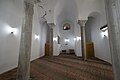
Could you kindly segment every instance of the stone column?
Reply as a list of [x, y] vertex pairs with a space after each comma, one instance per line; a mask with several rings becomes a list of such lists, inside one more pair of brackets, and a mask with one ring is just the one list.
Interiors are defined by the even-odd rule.
[[82, 50], [82, 56], [84, 60], [87, 60], [86, 51], [86, 42], [85, 29], [85, 25], [87, 20], [78, 20], [78, 24], [80, 25], [81, 29], [81, 38]]
[[50, 28], [50, 46], [49, 50], [50, 56], [53, 56], [53, 29], [55, 26], [55, 24], [54, 23], [50, 23], [48, 24]]
[[108, 25], [109, 33], [110, 45], [112, 58], [112, 62], [114, 75], [115, 80], [120, 80], [120, 0], [105, 0], [106, 8], [107, 17]]
[[33, 11], [34, 5], [28, 2], [24, 1], [25, 15], [23, 25], [22, 24], [21, 39], [20, 43], [19, 56], [18, 67], [17, 76], [16, 80], [29, 80], [30, 76], [30, 62], [31, 48], [32, 29], [33, 14], [34, 10]]

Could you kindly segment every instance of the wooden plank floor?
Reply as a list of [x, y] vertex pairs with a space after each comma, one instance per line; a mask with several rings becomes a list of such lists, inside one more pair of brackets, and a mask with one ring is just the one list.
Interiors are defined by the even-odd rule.
[[[82, 59], [77, 57], [73, 55], [61, 55], [58, 57], [43, 57], [32, 62], [31, 63], [31, 76], [32, 80], [113, 80], [112, 66], [108, 63], [100, 60], [94, 59], [88, 59], [87, 61], [83, 61]], [[16, 74], [16, 69], [12, 70], [1, 75], [0, 76], [0, 80], [15, 80]]]

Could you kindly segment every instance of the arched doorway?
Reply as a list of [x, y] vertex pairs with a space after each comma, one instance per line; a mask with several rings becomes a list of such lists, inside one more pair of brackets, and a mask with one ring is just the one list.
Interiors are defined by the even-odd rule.
[[103, 31], [99, 29], [101, 28], [101, 27], [107, 24], [106, 20], [104, 19], [102, 15], [98, 12], [94, 12], [90, 13], [90, 14], [88, 18], [88, 20], [86, 24], [86, 29], [85, 27], [86, 31], [86, 41], [89, 45], [89, 43], [93, 43], [94, 45], [94, 56], [98, 58], [108, 62], [111, 63], [111, 60], [110, 47], [109, 43], [108, 30]]
[[[78, 9], [75, 1], [71, 0], [61, 0], [57, 2], [55, 10], [55, 18], [54, 16], [56, 26], [56, 30], [57, 34], [56, 32], [57, 35], [53, 35], [55, 36], [59, 35], [60, 39], [60, 43], [58, 44], [56, 44], [58, 48], [58, 50], [57, 51], [53, 51], [53, 52], [57, 52], [59, 56], [60, 53], [66, 53], [66, 54], [71, 52], [72, 53], [76, 53], [76, 55], [80, 55], [81, 53], [81, 51], [80, 40], [76, 40], [77, 37], [80, 37], [80, 30], [78, 24], [76, 23], [78, 19]], [[68, 28], [66, 30], [66, 27], [70, 27]]]

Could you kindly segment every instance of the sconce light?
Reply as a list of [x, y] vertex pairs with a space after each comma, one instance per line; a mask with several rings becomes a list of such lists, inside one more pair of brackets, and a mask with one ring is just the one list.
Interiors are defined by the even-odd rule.
[[70, 40], [69, 39], [65, 39], [65, 42], [70, 42]]
[[102, 29], [103, 33], [105, 31], [108, 29], [108, 25], [107, 24], [100, 28], [101, 31]]
[[78, 40], [76, 41], [81, 40], [81, 37], [78, 37], [78, 35], [76, 39]]
[[65, 45], [69, 45], [67, 44], [71, 41], [69, 39], [65, 39]]
[[102, 32], [101, 33], [102, 37], [107, 36], [108, 36], [108, 25], [106, 23], [106, 25], [100, 28], [100, 29]]
[[35, 40], [39, 40], [39, 35], [36, 35], [35, 33]]
[[81, 37], [78, 36], [75, 38], [74, 39], [75, 42], [77, 39], [77, 41], [81, 40]]
[[74, 38], [74, 41], [76, 41], [76, 38]]
[[101, 36], [104, 37], [106, 37], [104, 36], [108, 37], [108, 30], [101, 32]]
[[17, 30], [18, 29], [9, 27], [8, 29], [11, 34], [13, 34], [17, 32]]
[[57, 41], [58, 38], [57, 37], [53, 37], [53, 41]]

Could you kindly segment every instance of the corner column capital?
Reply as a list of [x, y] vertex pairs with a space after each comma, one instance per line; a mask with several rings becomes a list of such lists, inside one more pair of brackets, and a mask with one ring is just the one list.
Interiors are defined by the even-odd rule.
[[78, 24], [81, 26], [85, 26], [85, 25], [87, 21], [88, 20], [78, 20]]
[[48, 23], [48, 25], [50, 28], [54, 28], [55, 26], [55, 24], [53, 23]]

